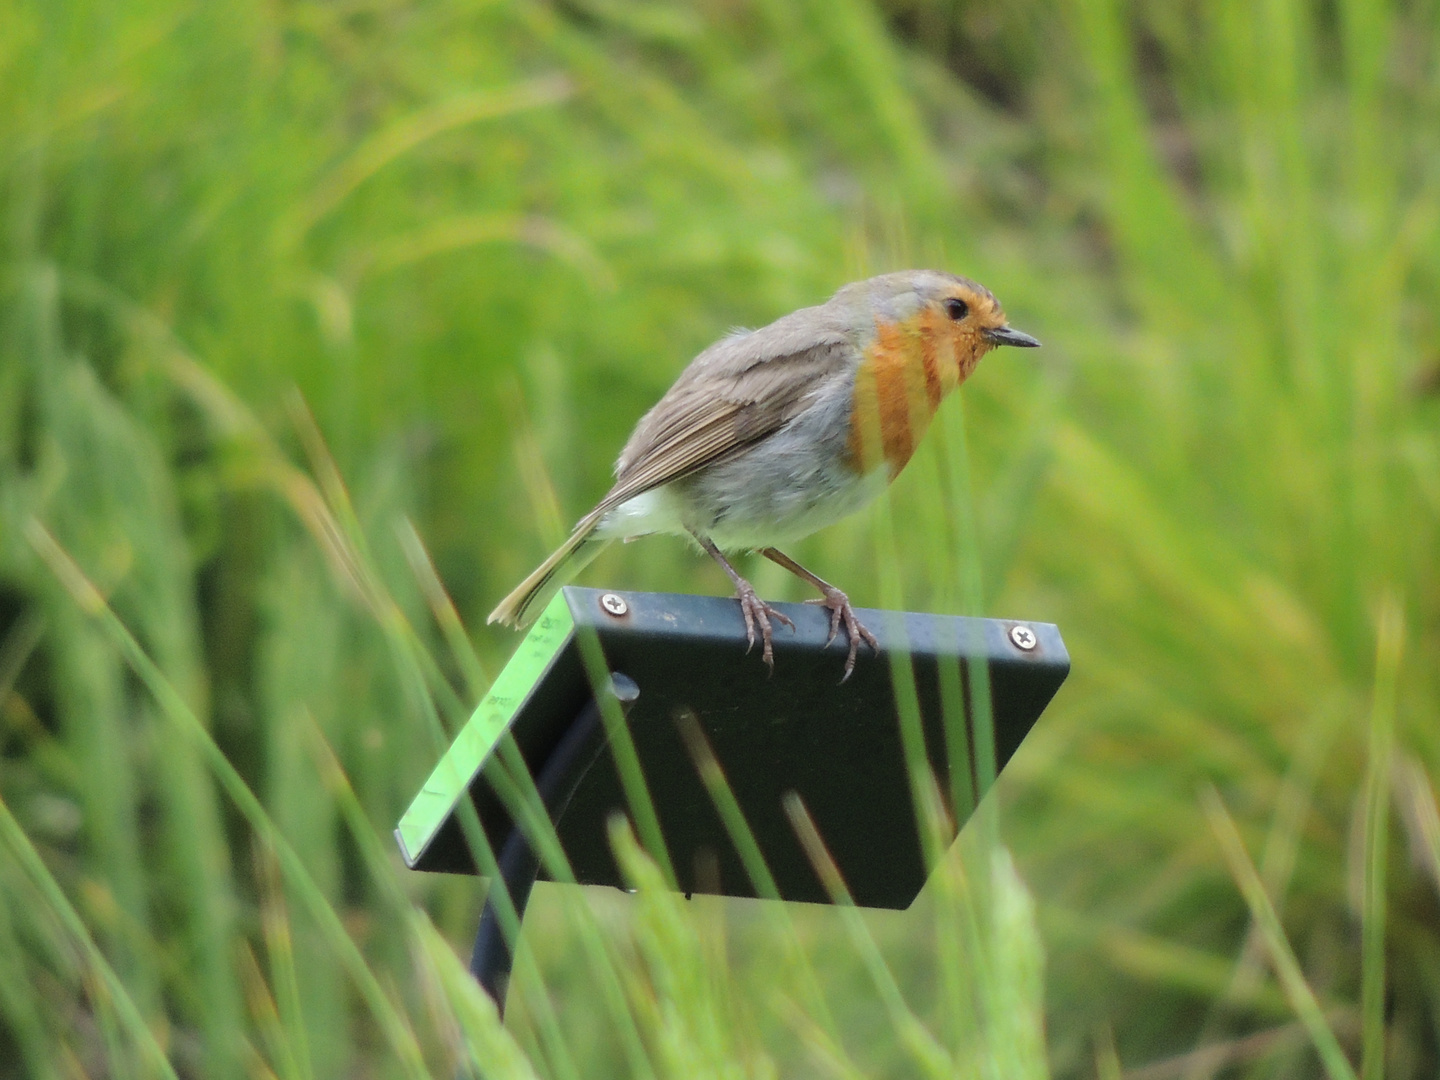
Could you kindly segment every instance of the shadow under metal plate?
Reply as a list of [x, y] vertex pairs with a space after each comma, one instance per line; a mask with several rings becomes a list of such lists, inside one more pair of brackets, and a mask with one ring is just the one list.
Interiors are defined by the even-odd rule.
[[[930, 764], [958, 822], [968, 819], [984, 769], [976, 769], [977, 750], [990, 741], [971, 713], [971, 665], [983, 658], [988, 662], [993, 718], [994, 775], [1009, 759], [1067, 676], [1070, 658], [1054, 625], [856, 609], [881, 644], [881, 656], [862, 646], [852, 678], [840, 685], [845, 655], [845, 631], [827, 648], [829, 611], [811, 604], [775, 604], [795, 622], [795, 631], [775, 625], [773, 676], [747, 644], [740, 608], [735, 599], [567, 588], [553, 599], [404, 815], [396, 832], [407, 866], [426, 871], [477, 873], [455, 811], [468, 793], [497, 852], [514, 826], [484, 775], [502, 736], [511, 731], [532, 773], [537, 775], [593, 695], [577, 647], [576, 633], [596, 633], [609, 670], [629, 677], [640, 689], [626, 717], [681, 890], [747, 897], [756, 895], [680, 736], [675, 717], [687, 710], [697, 718], [749, 823], [784, 900], [830, 902], [783, 812], [782, 797], [791, 790], [801, 795], [858, 905], [899, 909], [910, 906], [926, 879], [891, 672], [903, 672], [907, 653]], [[607, 819], [626, 804], [609, 749], [579, 759], [587, 769], [555, 825], [578, 882], [625, 887], [607, 841]], [[963, 761], [956, 784], [950, 782], [943, 701], [965, 700]]]

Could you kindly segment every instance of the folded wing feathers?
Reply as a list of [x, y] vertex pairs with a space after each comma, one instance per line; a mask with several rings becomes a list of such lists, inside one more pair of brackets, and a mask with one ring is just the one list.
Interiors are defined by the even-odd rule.
[[607, 509], [643, 491], [669, 481], [777, 430], [793, 416], [807, 393], [827, 376], [841, 374], [829, 344], [769, 358], [735, 370], [727, 377], [717, 379], [715, 371], [705, 385], [683, 377], [638, 426], [617, 462], [617, 485], [602, 503]]

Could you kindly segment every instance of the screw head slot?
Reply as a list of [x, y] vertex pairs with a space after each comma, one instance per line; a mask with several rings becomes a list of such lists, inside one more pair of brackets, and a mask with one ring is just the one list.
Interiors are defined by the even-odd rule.
[[623, 616], [628, 613], [628, 604], [622, 597], [614, 593], [604, 593], [600, 599], [600, 604], [603, 610], [615, 617]]
[[1009, 638], [1016, 647], [1024, 651], [1031, 651], [1036, 647], [1038, 640], [1036, 633], [1030, 627], [1023, 625], [1016, 625], [1009, 630]]

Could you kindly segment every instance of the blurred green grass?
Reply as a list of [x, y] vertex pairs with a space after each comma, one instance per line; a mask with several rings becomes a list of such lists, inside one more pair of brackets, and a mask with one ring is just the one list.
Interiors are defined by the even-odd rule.
[[[829, 1021], [775, 982], [776, 926], [753, 905], [536, 891], [507, 1036], [497, 1030], [411, 902], [459, 949], [478, 905], [473, 882], [418, 880], [368, 862], [357, 813], [383, 838], [514, 638], [480, 620], [601, 490], [624, 435], [690, 356], [733, 324], [756, 325], [874, 271], [931, 264], [982, 279], [1045, 350], [987, 360], [881, 507], [808, 540], [796, 554], [865, 602], [1044, 619], [1063, 626], [1075, 674], [1000, 785], [999, 832], [1032, 896], [1044, 946], [1048, 1066], [1056, 1075], [1311, 1076], [1324, 1066], [1273, 963], [1288, 946], [1341, 1050], [1366, 1078], [1440, 1072], [1440, 685], [1440, 82], [1432, 4], [1055, 1], [624, 2], [60, 3], [0, 5], [0, 796], [180, 1075], [318, 1077], [404, 1074], [404, 1055], [370, 1022], [335, 948], [190, 744], [25, 537], [34, 518], [72, 555], [249, 786], [356, 943], [436, 1076], [451, 1068], [462, 1031], [496, 1075], [584, 1075], [913, 1075], [920, 1067], [834, 911], [795, 911], [793, 930], [825, 990]], [[914, 910], [865, 916], [909, 1007], [967, 1075], [1036, 1075], [986, 1003], [1035, 987], [984, 983], [985, 958], [1028, 956], [1027, 903], [989, 845], [968, 835]], [[0, 859], [0, 1076], [151, 1075], [143, 1043], [16, 840]], [[656, 539], [609, 552], [588, 577], [636, 587], [728, 591], [718, 572], [679, 544]], [[446, 638], [401, 523], [411, 519], [477, 648]], [[1262, 892], [1246, 876], [1203, 789], [1235, 819]], [[621, 1001], [642, 1043], [625, 1044], [600, 1000]], [[945, 945], [957, 911], [979, 928], [969, 946]], [[761, 593], [785, 597], [795, 584], [755, 565]], [[593, 959], [600, 941], [620, 980], [611, 999]], [[317, 732], [343, 765], [346, 788], [317, 760]]]

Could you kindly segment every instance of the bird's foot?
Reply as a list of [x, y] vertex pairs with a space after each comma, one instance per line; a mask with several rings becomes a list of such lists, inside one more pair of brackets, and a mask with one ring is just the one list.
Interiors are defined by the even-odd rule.
[[774, 667], [771, 618], [794, 630], [794, 624], [788, 617], [760, 599], [751, 585], [743, 579], [738, 579], [736, 597], [740, 604], [745, 623], [748, 643], [747, 653], [753, 648], [756, 638], [756, 626], [758, 622], [762, 644], [762, 659], [773, 675]]
[[841, 683], [847, 681], [854, 669], [861, 639], [875, 652], [879, 653], [879, 643], [873, 634], [859, 621], [847, 596], [843, 591], [833, 586], [825, 585], [822, 589], [824, 597], [806, 602], [821, 605], [829, 609], [831, 616], [830, 632], [826, 642], [827, 648], [835, 639], [842, 621], [847, 631], [849, 645], [848, 654]]

